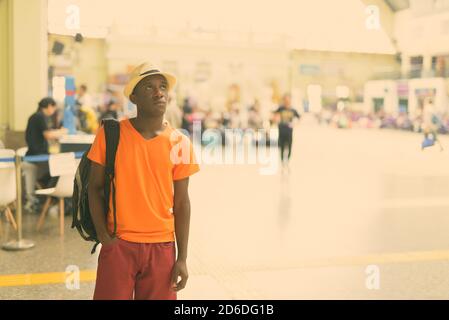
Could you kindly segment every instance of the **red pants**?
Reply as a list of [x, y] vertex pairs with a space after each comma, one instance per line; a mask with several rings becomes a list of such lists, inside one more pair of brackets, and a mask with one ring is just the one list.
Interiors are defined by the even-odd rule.
[[99, 255], [94, 300], [130, 300], [134, 299], [139, 300], [176, 300], [176, 292], [171, 289], [171, 274], [175, 261], [175, 242], [155, 243], [134, 243], [119, 239], [116, 241], [111, 244], [102, 247]]

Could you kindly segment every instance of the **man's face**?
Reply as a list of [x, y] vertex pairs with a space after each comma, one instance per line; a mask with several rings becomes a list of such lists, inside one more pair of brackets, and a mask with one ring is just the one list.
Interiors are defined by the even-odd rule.
[[168, 99], [168, 83], [165, 78], [161, 75], [153, 75], [145, 78], [140, 81], [135, 88], [132, 95], [130, 96], [130, 100], [137, 105], [138, 114], [147, 116], [151, 117], [155, 117], [160, 116], [164, 114], [166, 110]]
[[52, 104], [48, 105], [48, 107], [43, 109], [44, 114], [48, 117], [52, 116], [56, 111], [56, 105], [50, 105]]

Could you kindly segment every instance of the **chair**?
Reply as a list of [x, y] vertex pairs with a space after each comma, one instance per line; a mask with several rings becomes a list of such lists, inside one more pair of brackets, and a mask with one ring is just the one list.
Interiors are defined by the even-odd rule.
[[36, 190], [35, 194], [40, 195], [46, 195], [47, 197], [46, 201], [42, 209], [38, 223], [36, 228], [39, 232], [43, 224], [53, 197], [59, 199], [60, 227], [60, 235], [64, 236], [64, 198], [68, 197], [72, 197], [73, 191], [73, 183], [77, 165], [77, 161], [75, 160], [74, 153], [64, 153], [60, 154], [50, 155], [49, 164], [50, 173], [51, 177], [60, 176], [54, 188], [40, 189]]
[[28, 150], [28, 147], [22, 147], [18, 149], [17, 148], [16, 154], [21, 157], [24, 157], [26, 154]]
[[[0, 217], [1, 217], [1, 213], [5, 212], [6, 218], [12, 225], [15, 230], [17, 230], [17, 225], [13, 215], [9, 207], [10, 204], [17, 200], [16, 179], [16, 170], [14, 162], [0, 162]], [[0, 149], [0, 158], [14, 158], [16, 154], [14, 150], [6, 149]], [[1, 225], [1, 219], [0, 220], [0, 227]]]
[[[37, 174], [35, 173], [31, 173], [36, 171], [37, 170], [35, 164], [24, 161], [21, 163], [22, 169], [22, 175], [25, 179], [25, 185], [26, 189], [29, 188], [26, 184], [30, 182], [29, 177], [26, 176], [29, 174]], [[18, 149], [17, 148], [16, 154], [22, 158], [26, 156], [26, 154], [28, 151], [28, 147], [22, 147]], [[38, 181], [34, 181], [32, 188], [33, 191], [29, 190], [28, 193], [34, 194], [34, 190], [36, 189], [40, 189], [43, 187]]]

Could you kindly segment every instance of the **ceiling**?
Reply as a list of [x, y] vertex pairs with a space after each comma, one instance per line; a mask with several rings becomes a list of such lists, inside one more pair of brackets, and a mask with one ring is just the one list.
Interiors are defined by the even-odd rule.
[[394, 11], [398, 11], [406, 9], [410, 7], [410, 5], [409, 0], [385, 0], [385, 1], [390, 8]]
[[[155, 34], [152, 30], [158, 29], [159, 38], [174, 39], [187, 32], [192, 35], [184, 40], [193, 42], [199, 37], [208, 36], [224, 43], [248, 42], [247, 35], [251, 33], [253, 41], [259, 43], [278, 43], [276, 39], [286, 39], [281, 42], [296, 49], [347, 52], [358, 52], [391, 54], [396, 52], [389, 35], [383, 28], [367, 28], [366, 2], [359, 0], [336, 1], [332, 0], [278, 0], [274, 1], [242, 0], [213, 1], [207, 0], [172, 1], [144, 0], [113, 1], [107, 0], [48, 0], [48, 29], [50, 33], [72, 35], [80, 32], [87, 38], [91, 37], [96, 38], [117, 37], [151, 39]], [[401, 1], [388, 1], [394, 3]]]

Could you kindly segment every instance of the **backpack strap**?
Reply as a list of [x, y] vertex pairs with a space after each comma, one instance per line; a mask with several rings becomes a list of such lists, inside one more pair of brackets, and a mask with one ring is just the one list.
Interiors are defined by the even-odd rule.
[[103, 120], [104, 130], [105, 130], [106, 150], [105, 185], [105, 205], [106, 215], [109, 211], [109, 205], [111, 190], [112, 188], [112, 199], [114, 222], [114, 231], [113, 236], [116, 236], [117, 226], [116, 207], [116, 203], [115, 172], [115, 162], [116, 154], [118, 146], [120, 134], [120, 125], [118, 121], [111, 119]]
[[[81, 226], [81, 203], [82, 195], [78, 193], [78, 198], [76, 207], [77, 211], [73, 213], [73, 215], [72, 228], [76, 227], [81, 236], [84, 240], [90, 240], [90, 236], [86, 233], [85, 233], [83, 228]], [[75, 183], [77, 187], [79, 193], [82, 189], [82, 180], [80, 174], [80, 168], [78, 168], [75, 175]], [[86, 157], [87, 152], [82, 156]]]

